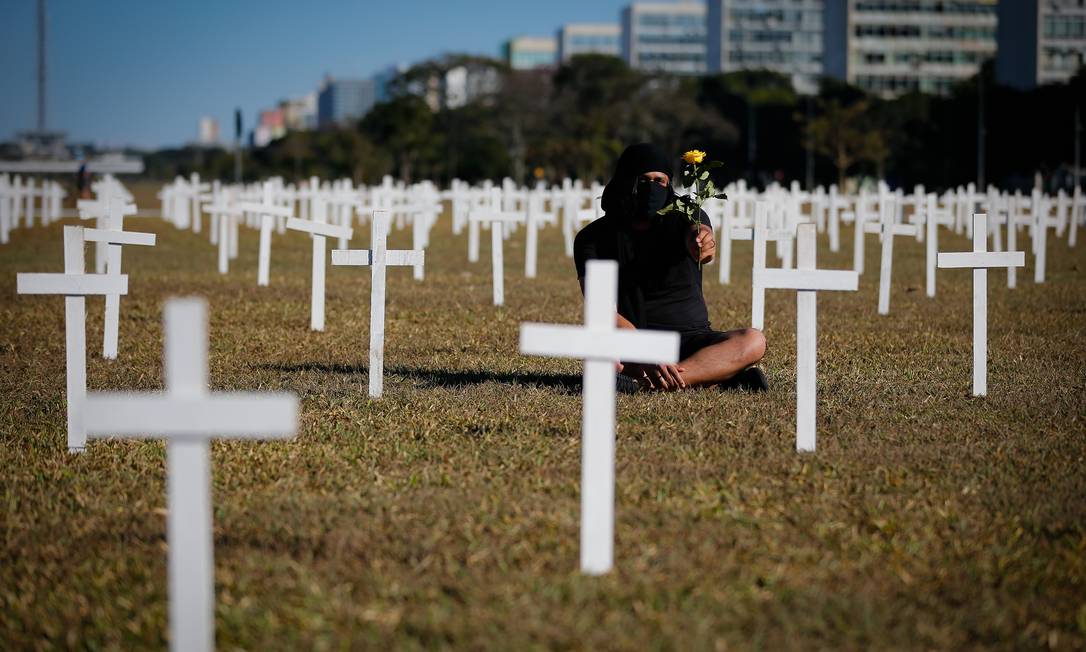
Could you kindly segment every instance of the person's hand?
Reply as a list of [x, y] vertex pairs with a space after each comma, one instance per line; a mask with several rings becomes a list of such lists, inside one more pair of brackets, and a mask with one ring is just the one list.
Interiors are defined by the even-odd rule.
[[701, 224], [696, 233], [694, 233], [690, 243], [690, 253], [692, 257], [700, 263], [710, 262], [715, 255], [716, 245], [712, 229], [708, 225]]
[[626, 366], [633, 373], [629, 374], [643, 384], [651, 389], [674, 390], [685, 388], [686, 384], [680, 375], [686, 368], [673, 364], [659, 364], [651, 365], [640, 364]]

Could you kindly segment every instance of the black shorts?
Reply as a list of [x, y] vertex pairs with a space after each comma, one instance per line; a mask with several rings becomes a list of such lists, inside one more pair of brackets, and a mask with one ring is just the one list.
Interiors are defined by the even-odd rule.
[[680, 350], [679, 359], [684, 360], [704, 348], [729, 339], [726, 333], [707, 329], [698, 331], [680, 332]]

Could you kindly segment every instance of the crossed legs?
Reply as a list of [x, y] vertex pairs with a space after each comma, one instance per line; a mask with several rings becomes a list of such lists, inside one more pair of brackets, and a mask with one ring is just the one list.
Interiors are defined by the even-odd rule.
[[[765, 354], [766, 340], [760, 329], [744, 328], [717, 334], [714, 342], [694, 351], [677, 364], [678, 374], [686, 388], [714, 386], [730, 379], [738, 373], [760, 361]], [[666, 371], [662, 384], [657, 367], [650, 365], [625, 365], [620, 372], [654, 388], [673, 388], [668, 381]]]

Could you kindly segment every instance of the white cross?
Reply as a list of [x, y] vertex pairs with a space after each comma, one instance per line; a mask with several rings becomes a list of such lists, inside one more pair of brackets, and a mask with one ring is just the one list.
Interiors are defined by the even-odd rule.
[[814, 451], [816, 446], [816, 376], [817, 320], [816, 291], [856, 291], [858, 286], [858, 274], [851, 270], [818, 270], [816, 266], [816, 229], [814, 224], [800, 224], [797, 228], [798, 248], [796, 269], [763, 269], [755, 271], [754, 283], [765, 288], [797, 290], [797, 411], [796, 450], [800, 452]]
[[159, 393], [92, 393], [85, 399], [84, 420], [87, 432], [94, 437], [162, 438], [167, 440], [167, 527], [170, 649], [181, 652], [214, 649], [214, 614], [213, 553], [209, 441], [213, 438], [287, 438], [296, 434], [298, 418], [298, 400], [294, 395], [283, 393], [208, 393], [208, 366], [207, 307], [203, 298], [171, 299], [165, 306], [164, 368], [166, 391]]
[[[116, 194], [107, 194], [110, 200], [89, 206], [83, 202], [79, 202], [81, 213], [86, 213], [85, 217], [98, 217], [99, 231], [123, 232], [123, 218], [127, 215], [133, 215], [137, 212], [135, 204], [129, 204]], [[116, 359], [118, 354], [119, 332], [120, 295], [108, 293], [105, 297], [103, 340], [103, 359]], [[139, 241], [114, 241], [86, 236], [86, 241], [96, 243], [96, 253], [104, 247], [105, 274], [116, 275], [122, 272], [122, 244], [134, 244], [146, 246], [155, 246], [155, 238], [154, 234], [136, 234], [147, 236]]]
[[504, 273], [503, 246], [505, 226], [522, 223], [526, 219], [524, 213], [511, 211], [487, 210], [475, 210], [468, 216], [473, 228], [478, 228], [479, 223], [489, 223], [491, 230], [493, 302], [495, 306], [504, 306]]
[[758, 278], [758, 271], [766, 269], [766, 247], [767, 241], [772, 240], [778, 242], [791, 240], [795, 233], [786, 229], [775, 229], [771, 230], [767, 227], [768, 211], [768, 204], [764, 201], [758, 201], [755, 205], [755, 224], [752, 232], [747, 236], [747, 229], [737, 229], [732, 231], [731, 238], [736, 239], [745, 239], [744, 236], [752, 237], [754, 242], [752, 277], [752, 327], [760, 330], [764, 328], [765, 287], [760, 286], [754, 279]]
[[1016, 251], [986, 252], [987, 216], [983, 214], [974, 214], [973, 219], [973, 252], [938, 253], [938, 267], [943, 268], [973, 268], [973, 292], [974, 296], [973, 315], [973, 394], [977, 396], [987, 395], [987, 267], [1020, 267], [1025, 265], [1025, 253]]
[[[77, 200], [77, 209], [80, 220], [95, 219], [95, 228], [102, 229], [119, 230], [123, 228], [123, 217], [137, 214], [137, 207], [116, 193], [116, 189], [111, 184], [107, 184], [102, 187], [102, 194], [95, 200]], [[106, 272], [110, 249], [105, 244], [97, 243], [95, 249], [95, 273], [101, 274]]]
[[938, 241], [938, 229], [939, 225], [951, 226], [952, 222], [952, 214], [949, 210], [939, 208], [937, 202], [937, 196], [932, 192], [926, 196], [925, 208], [923, 217], [926, 234], [926, 292], [928, 297], [934, 297], [936, 293], [936, 277]]
[[349, 227], [326, 223], [326, 205], [322, 197], [315, 193], [312, 200], [311, 213], [313, 220], [287, 219], [286, 229], [310, 233], [312, 237], [311, 331], [323, 331], [325, 324], [325, 282], [327, 257], [326, 248], [326, 237], [338, 238], [340, 242], [346, 242], [353, 236], [353, 230]]
[[620, 361], [639, 363], [676, 363], [679, 355], [679, 337], [677, 333], [616, 328], [618, 267], [614, 261], [590, 260], [586, 266], [584, 310], [585, 326], [525, 323], [521, 325], [520, 350], [522, 354], [584, 359], [583, 389], [581, 503], [580, 566], [582, 573], [597, 575], [609, 572], [613, 565], [614, 529], [615, 439], [615, 364]]
[[879, 233], [882, 247], [881, 252], [878, 305], [878, 314], [885, 315], [889, 314], [893, 250], [893, 240], [895, 235], [901, 235], [916, 236], [918, 226], [914, 224], [904, 224], [896, 222], [896, 208], [891, 195], [887, 193], [883, 193], [880, 198], [879, 206], [880, 220], [878, 224], [869, 222], [863, 225], [863, 230], [868, 233]]
[[204, 207], [211, 218], [213, 228], [217, 229], [217, 235], [215, 243], [218, 248], [218, 271], [221, 275], [229, 272], [230, 246], [231, 242], [236, 242], [232, 235], [233, 230], [237, 228], [236, 220], [245, 212], [238, 207], [230, 203], [224, 195], [220, 194], [214, 202]]
[[425, 261], [425, 252], [420, 250], [387, 250], [387, 235], [389, 216], [387, 211], [374, 211], [371, 223], [371, 250], [332, 250], [332, 264], [343, 266], [371, 266], [371, 291], [369, 369], [369, 396], [376, 398], [383, 394], [383, 369], [386, 271], [386, 266], [414, 266], [423, 265]]
[[144, 234], [105, 232], [67, 225], [64, 229], [64, 273], [21, 273], [17, 275], [17, 294], [65, 295], [66, 379], [67, 419], [67, 440], [69, 452], [83, 452], [86, 444], [86, 434], [80, 418], [81, 404], [86, 392], [86, 295], [127, 294], [127, 275], [85, 274], [84, 244], [87, 233], [92, 233], [96, 240], [100, 234], [105, 239], [133, 241]]
[[0, 244], [7, 244], [10, 239], [10, 232], [13, 226], [12, 221], [12, 207], [15, 195], [7, 174], [0, 174]]
[[271, 231], [274, 224], [273, 217], [277, 216], [290, 219], [293, 215], [291, 208], [277, 205], [274, 200], [274, 193], [271, 181], [264, 181], [262, 188], [262, 202], [242, 202], [237, 206], [244, 211], [249, 211], [259, 215], [260, 223], [260, 230], [258, 264], [258, 286], [269, 286], [270, 264]]
[[211, 187], [209, 183], [201, 183], [198, 173], [192, 173], [190, 177], [191, 180], [188, 189], [188, 196], [192, 203], [192, 230], [195, 234], [201, 232], [202, 224], [202, 218], [201, 203], [206, 192], [210, 191]]

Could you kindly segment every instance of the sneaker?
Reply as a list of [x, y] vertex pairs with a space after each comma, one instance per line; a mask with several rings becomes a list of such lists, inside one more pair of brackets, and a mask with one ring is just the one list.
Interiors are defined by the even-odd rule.
[[616, 391], [623, 394], [633, 394], [641, 391], [641, 385], [633, 379], [627, 376], [620, 374], [616, 374]]
[[768, 391], [769, 387], [766, 375], [758, 366], [751, 366], [741, 371], [731, 378], [719, 385], [719, 389], [726, 390], [739, 389], [754, 392], [763, 392]]

